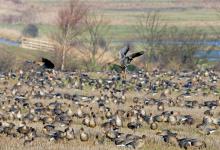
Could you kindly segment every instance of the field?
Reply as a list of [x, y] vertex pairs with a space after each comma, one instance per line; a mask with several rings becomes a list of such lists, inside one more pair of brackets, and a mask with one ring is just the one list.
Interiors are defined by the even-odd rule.
[[[121, 133], [121, 137], [130, 134], [129, 136], [139, 136], [138, 142], [144, 144], [139, 147], [134, 145], [136, 149], [147, 149], [160, 150], [164, 149], [173, 150], [179, 150], [178, 142], [182, 139], [194, 139], [205, 143], [207, 145], [186, 145], [187, 149], [195, 149], [218, 150], [219, 148], [219, 103], [220, 90], [219, 85], [219, 73], [215, 72], [199, 71], [197, 75], [190, 72], [179, 72], [179, 75], [168, 72], [147, 73], [147, 77], [143, 74], [138, 77], [134, 74], [127, 75], [127, 83], [122, 84], [122, 80], [110, 80], [118, 76], [113, 73], [107, 75], [101, 72], [97, 73], [87, 73], [83, 75], [78, 73], [62, 72], [49, 73], [49, 71], [35, 70], [31, 74], [31, 70], [27, 70], [22, 74], [16, 73], [17, 77], [7, 76], [1, 76], [1, 119], [1, 132], [0, 149], [15, 149], [19, 150], [28, 149], [92, 149], [102, 149], [106, 150], [117, 149], [130, 149], [133, 140], [124, 145], [118, 146], [114, 144], [118, 137], [111, 139], [109, 133]], [[160, 132], [167, 130], [178, 134], [175, 138], [179, 141], [172, 141], [164, 142], [165, 135]], [[69, 139], [66, 135], [64, 130], [68, 127], [74, 129], [74, 138]], [[89, 137], [88, 141], [81, 141], [80, 138], [82, 126]], [[167, 113], [168, 121], [156, 121], [156, 116], [161, 116], [163, 112]], [[127, 126], [132, 121], [142, 125], [134, 131]], [[150, 113], [152, 113], [154, 122], [159, 126], [152, 130], [149, 121]], [[122, 125], [114, 125], [114, 120], [116, 116], [122, 119]], [[193, 122], [186, 122], [180, 118], [185, 116], [189, 116], [193, 118]], [[90, 123], [89, 124], [83, 123], [86, 118], [90, 120], [95, 119], [95, 125]], [[47, 125], [56, 126], [50, 131], [44, 131]], [[55, 118], [64, 116], [68, 117], [67, 122]], [[157, 110], [160, 101], [164, 106], [164, 110]], [[113, 124], [103, 128], [105, 122], [112, 122]], [[107, 108], [109, 108], [112, 115], [107, 118], [108, 113]], [[43, 78], [43, 87], [38, 87]], [[170, 120], [171, 116], [175, 116], [176, 121]], [[83, 112], [83, 117], [80, 117], [79, 110]], [[11, 129], [7, 124], [15, 124]], [[124, 111], [124, 114], [116, 113], [118, 111]], [[32, 128], [36, 131], [36, 136], [32, 130], [29, 129]], [[143, 139], [139, 138], [143, 135], [147, 136]], [[43, 72], [42, 76], [39, 76], [39, 72]], [[188, 85], [192, 79], [192, 86]], [[210, 117], [211, 121], [204, 120]], [[125, 90], [125, 94], [122, 94], [122, 90]], [[26, 117], [31, 114], [34, 117]], [[50, 91], [51, 86], [55, 89]], [[47, 77], [52, 78], [47, 81]], [[142, 86], [138, 88], [140, 82]], [[106, 89], [106, 85], [111, 87]], [[188, 90], [189, 94], [184, 94]], [[173, 111], [175, 114], [169, 114]], [[53, 134], [59, 132], [62, 134]], [[155, 85], [156, 89], [151, 86]], [[37, 113], [41, 109], [43, 111]], [[100, 141], [100, 137], [104, 138]], [[209, 133], [209, 130], [214, 132]], [[173, 136], [168, 134], [166, 136]]]
[[[110, 23], [111, 30], [110, 34], [113, 39], [117, 41], [124, 41], [136, 38], [135, 37], [135, 33], [134, 26], [137, 21], [139, 16], [146, 13], [151, 12], [159, 12], [161, 16], [162, 21], [170, 26], [175, 25], [181, 28], [186, 29], [195, 26], [202, 29], [206, 31], [210, 34], [214, 33], [210, 26], [214, 27], [218, 30], [220, 28], [220, 24], [218, 12], [215, 7], [219, 6], [219, 1], [210, 1], [208, 2], [197, 0], [184, 1], [180, 0], [162, 0], [154, 1], [150, 0], [142, 1], [141, 0], [135, 1], [130, 0], [126, 1], [114, 0], [84, 0], [85, 4], [89, 6], [91, 10], [96, 10], [98, 15], [103, 15], [105, 19], [109, 21]], [[19, 14], [25, 9], [33, 5], [33, 10], [37, 11], [36, 20], [35, 20], [38, 24], [40, 31], [40, 36], [42, 37], [47, 36], [50, 31], [54, 29], [54, 23], [57, 13], [57, 11], [61, 6], [66, 4], [67, 0], [59, 0], [61, 1], [53, 0], [28, 0], [24, 1], [21, 7], [11, 3], [10, 1], [8, 2], [1, 0], [0, 15], [11, 14]], [[0, 23], [1, 35], [4, 36], [4, 29], [15, 30], [20, 33], [25, 23], [21, 22], [21, 23], [12, 24], [12, 25], [5, 24]]]

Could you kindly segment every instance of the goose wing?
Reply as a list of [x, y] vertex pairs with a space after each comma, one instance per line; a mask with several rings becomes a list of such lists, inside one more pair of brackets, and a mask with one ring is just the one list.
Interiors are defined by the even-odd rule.
[[120, 59], [124, 58], [130, 49], [130, 46], [128, 44], [127, 46], [122, 48], [123, 49], [120, 49], [119, 53], [119, 57]]
[[138, 57], [144, 54], [144, 51], [140, 51], [140, 52], [133, 53], [128, 56], [130, 59], [135, 59], [133, 58]]

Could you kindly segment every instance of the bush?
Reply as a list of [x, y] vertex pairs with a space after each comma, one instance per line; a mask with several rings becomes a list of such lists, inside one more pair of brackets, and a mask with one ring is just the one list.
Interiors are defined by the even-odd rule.
[[6, 72], [10, 70], [14, 67], [15, 61], [15, 56], [8, 52], [4, 50], [1, 50], [0, 53], [1, 51], [0, 60], [0, 72]]
[[28, 25], [24, 27], [23, 31], [23, 35], [25, 36], [32, 37], [37, 37], [38, 35], [38, 31], [39, 33], [38, 28], [36, 25], [32, 24], [28, 24]]
[[[159, 62], [162, 68], [166, 67], [170, 68], [175, 69], [179, 68], [192, 69], [196, 68], [199, 63], [199, 58], [195, 57], [195, 55], [199, 50], [203, 50], [208, 48], [203, 44], [199, 44], [206, 41], [206, 33], [194, 27], [190, 29], [184, 30], [182, 31], [176, 27], [172, 27], [169, 31], [168, 29], [166, 34], [166, 40], [162, 46], [161, 44], [159, 55]], [[169, 43], [169, 42], [173, 42], [174, 43]]]

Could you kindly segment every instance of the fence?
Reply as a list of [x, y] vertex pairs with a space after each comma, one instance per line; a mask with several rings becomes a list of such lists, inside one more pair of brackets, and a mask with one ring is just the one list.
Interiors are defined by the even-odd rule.
[[24, 48], [36, 50], [52, 51], [54, 50], [54, 45], [53, 43], [49, 41], [36, 39], [30, 38], [22, 38], [21, 43], [21, 47]]

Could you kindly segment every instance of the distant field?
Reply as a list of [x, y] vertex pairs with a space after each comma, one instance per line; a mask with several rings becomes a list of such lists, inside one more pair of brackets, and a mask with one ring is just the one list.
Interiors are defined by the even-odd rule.
[[[162, 21], [170, 26], [175, 25], [181, 28], [186, 28], [190, 27], [195, 26], [204, 30], [211, 34], [214, 32], [210, 29], [210, 25], [220, 30], [220, 18], [217, 13], [215, 9], [212, 8], [215, 6], [220, 6], [220, 2], [214, 1], [209, 1], [207, 4], [200, 0], [190, 0], [186, 1], [180, 0], [82, 0], [92, 9], [97, 10], [97, 15], [103, 15], [106, 20], [109, 20], [111, 28], [110, 36], [116, 40], [129, 40], [135, 38], [134, 35], [135, 31], [134, 26], [138, 19], [138, 16], [149, 12], [156, 11], [160, 13]], [[54, 29], [53, 24], [56, 16], [56, 12], [60, 6], [67, 4], [68, 0], [24, 0], [24, 5], [33, 5], [39, 10], [37, 16], [37, 21], [39, 22], [40, 36], [46, 36], [50, 31]], [[16, 9], [23, 9], [21, 8], [16, 8], [16, 6], [12, 5], [8, 2], [3, 3], [4, 0], [0, 0], [1, 5], [0, 6], [0, 15], [8, 12], [13, 13], [18, 13]], [[23, 23], [9, 25], [0, 23], [0, 30], [7, 29], [11, 29], [21, 31], [24, 25]]]

